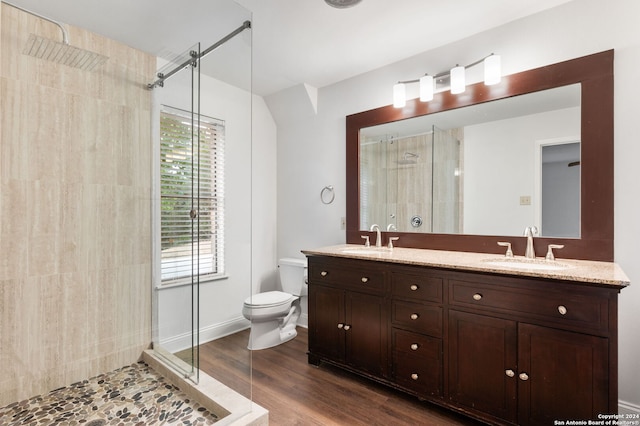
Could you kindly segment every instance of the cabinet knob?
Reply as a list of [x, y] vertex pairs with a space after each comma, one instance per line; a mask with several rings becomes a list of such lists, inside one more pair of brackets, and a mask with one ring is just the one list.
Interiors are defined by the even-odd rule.
[[515, 376], [515, 372], [513, 370], [509, 369], [508, 368], [505, 372], [505, 374], [509, 377], [513, 377]]
[[529, 378], [529, 376], [525, 373], [521, 373], [520, 375], [519, 373], [519, 378], [523, 381], [527, 381]]
[[567, 311], [567, 308], [565, 306], [561, 305], [559, 306], [558, 307], [558, 312], [562, 315], [566, 315]]
[[483, 296], [481, 294], [477, 293], [473, 295], [473, 299], [477, 301], [481, 300]]
[[344, 324], [340, 323], [338, 323], [337, 327], [338, 329], [342, 329], [344, 326]]
[[420, 316], [416, 313], [412, 313], [410, 316], [411, 320], [417, 320], [419, 317]]
[[411, 350], [415, 350], [414, 351], [418, 349], [419, 347], [420, 346], [416, 343], [414, 343], [410, 345]]
[[367, 283], [369, 280], [369, 278], [367, 277], [362, 277], [361, 279], [362, 283]]
[[414, 291], [418, 290], [419, 286], [418, 288], [418, 285], [412, 284], [410, 287], [411, 290]]
[[344, 325], [344, 330], [349, 330], [351, 326], [349, 325]]
[[323, 277], [324, 277], [328, 275], [328, 272], [327, 271], [323, 271], [319, 274]]
[[412, 375], [411, 373], [411, 378], [414, 380], [418, 380], [418, 376], [419, 378], [418, 374], [414, 373]]

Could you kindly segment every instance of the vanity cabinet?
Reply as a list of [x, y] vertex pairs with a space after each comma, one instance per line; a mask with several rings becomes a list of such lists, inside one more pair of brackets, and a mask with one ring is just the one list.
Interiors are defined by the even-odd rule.
[[343, 263], [338, 261], [324, 262], [311, 261], [309, 267], [309, 362], [317, 364], [322, 360], [335, 362], [363, 373], [385, 378], [388, 374], [387, 362], [387, 325], [388, 319], [384, 272], [375, 268], [370, 268], [368, 263], [350, 262]]
[[492, 424], [543, 425], [553, 424], [554, 420], [581, 420], [598, 419], [598, 414], [617, 413], [617, 297], [620, 287], [495, 273], [467, 272], [450, 269], [314, 255], [309, 255], [309, 362], [328, 362], [348, 369], [426, 400]]

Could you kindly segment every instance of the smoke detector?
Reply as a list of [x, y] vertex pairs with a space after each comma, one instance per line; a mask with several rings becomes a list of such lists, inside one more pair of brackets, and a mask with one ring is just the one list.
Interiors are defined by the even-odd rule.
[[325, 2], [329, 5], [333, 7], [342, 9], [351, 7], [356, 5], [362, 1], [360, 0], [325, 0]]

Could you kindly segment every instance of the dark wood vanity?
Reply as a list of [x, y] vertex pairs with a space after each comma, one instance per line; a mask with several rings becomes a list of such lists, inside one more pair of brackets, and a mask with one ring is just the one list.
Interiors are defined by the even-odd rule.
[[309, 260], [309, 360], [311, 364], [330, 363], [429, 401], [491, 424], [550, 425], [555, 420], [597, 420], [599, 414], [618, 413], [617, 295], [626, 284], [623, 278], [619, 283], [569, 280], [505, 272], [470, 270], [404, 263], [393, 255], [341, 257], [331, 250], [305, 251]]
[[[613, 260], [613, 54], [611, 50], [507, 76], [493, 89], [481, 83], [468, 86], [464, 97], [445, 92], [438, 93], [434, 102], [411, 101], [401, 110], [390, 105], [346, 116], [346, 245], [303, 251], [309, 258], [309, 363], [329, 363], [490, 424], [549, 425], [557, 421], [598, 420], [599, 416], [618, 412], [618, 293], [630, 282]], [[485, 258], [505, 252], [496, 242], [510, 242], [515, 253], [524, 253], [528, 239], [513, 235], [467, 234], [462, 230], [450, 233], [393, 231], [394, 209], [377, 216], [375, 223], [382, 232], [373, 233], [374, 225], [361, 223], [362, 213], [369, 210], [367, 191], [362, 192], [361, 130], [571, 85], [580, 85], [580, 229], [578, 238], [544, 236], [531, 241], [532, 248], [543, 254], [550, 244], [564, 244], [561, 255], [570, 265], [561, 271], [530, 267], [489, 266]], [[357, 251], [366, 236], [384, 245], [394, 236], [396, 249], [385, 251], [380, 248]]]

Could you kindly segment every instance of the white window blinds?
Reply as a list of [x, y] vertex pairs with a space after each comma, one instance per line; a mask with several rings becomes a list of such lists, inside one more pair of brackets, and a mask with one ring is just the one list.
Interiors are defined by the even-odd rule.
[[193, 277], [206, 278], [224, 274], [224, 121], [200, 115], [192, 115], [188, 112], [164, 106], [161, 111], [160, 148], [161, 185], [161, 277], [164, 284], [189, 280]]

